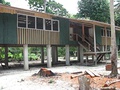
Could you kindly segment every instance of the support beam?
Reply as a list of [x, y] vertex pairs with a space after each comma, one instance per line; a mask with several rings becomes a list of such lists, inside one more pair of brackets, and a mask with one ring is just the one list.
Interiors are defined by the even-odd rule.
[[52, 67], [52, 64], [51, 61], [52, 63], [51, 58], [51, 45], [47, 45], [47, 66], [48, 68]]
[[52, 63], [55, 64], [58, 62], [58, 55], [57, 46], [53, 46], [52, 49]]
[[105, 51], [107, 51], [107, 30], [105, 26]]
[[8, 47], [5, 47], [5, 67], [8, 68]]
[[24, 70], [29, 70], [29, 66], [28, 57], [28, 45], [26, 43], [24, 46], [23, 44], [24, 50]]
[[82, 24], [82, 38], [83, 42], [85, 39], [85, 35], [84, 28], [84, 24]]
[[66, 65], [70, 65], [70, 60], [69, 49], [69, 45], [64, 46], [66, 47]]
[[44, 64], [44, 47], [41, 47], [41, 63]]
[[80, 63], [80, 46], [78, 46], [77, 49], [77, 54], [78, 60]]
[[83, 64], [84, 62], [84, 57], [83, 52], [83, 48], [84, 47], [80, 46], [80, 63]]
[[94, 57], [95, 65], [97, 65], [97, 61], [96, 48], [96, 34], [95, 29], [95, 25], [93, 25], [94, 37], [94, 48], [95, 56]]

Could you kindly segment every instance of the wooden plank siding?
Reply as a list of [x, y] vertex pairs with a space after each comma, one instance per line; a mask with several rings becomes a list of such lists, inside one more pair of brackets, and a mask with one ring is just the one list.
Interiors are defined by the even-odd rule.
[[106, 41], [108, 46], [109, 45], [111, 45], [111, 38], [109, 37], [107, 37], [107, 42], [106, 40], [106, 37], [102, 37], [102, 45], [106, 45], [106, 43]]
[[59, 44], [59, 32], [56, 32], [44, 30], [38, 30], [32, 29], [18, 28], [17, 30], [17, 34], [18, 44]]

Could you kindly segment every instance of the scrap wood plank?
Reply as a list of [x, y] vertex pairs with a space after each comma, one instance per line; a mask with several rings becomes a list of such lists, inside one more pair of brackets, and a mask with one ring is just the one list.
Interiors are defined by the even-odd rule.
[[83, 73], [77, 75], [73, 75], [72, 74], [71, 79], [84, 75], [85, 75], [84, 71]]
[[95, 74], [88, 70], [86, 70], [85, 73], [90, 75], [91, 77], [95, 77]]
[[110, 86], [110, 85], [115, 83], [120, 82], [120, 80], [116, 80], [112, 81], [107, 81], [104, 86]]
[[86, 70], [85, 73], [86, 73], [93, 77], [97, 76], [97, 77], [101, 76], [101, 75], [94, 71]]
[[81, 71], [77, 71], [79, 72], [73, 72], [70, 74], [78, 74], [83, 72]]

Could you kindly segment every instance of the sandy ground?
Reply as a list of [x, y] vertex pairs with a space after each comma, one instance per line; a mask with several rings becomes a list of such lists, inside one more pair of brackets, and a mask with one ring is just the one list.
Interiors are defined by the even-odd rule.
[[[0, 71], [0, 90], [78, 90], [78, 86], [72, 85], [73, 84], [65, 80], [61, 79], [60, 79], [57, 77], [50, 78], [52, 77], [45, 78], [41, 77], [36, 77], [32, 78], [31, 76], [35, 73], [37, 73], [40, 69], [42, 67], [33, 67], [31, 68], [29, 69], [31, 70], [25, 71], [24, 72], [23, 68], [15, 69], [3, 70]], [[96, 66], [82, 66], [78, 65], [64, 66], [58, 66], [50, 68], [47, 69], [51, 70], [55, 73], [69, 73], [81, 71], [89, 70], [97, 72], [101, 73], [99, 74], [107, 75], [111, 72], [109, 71], [105, 71], [105, 64], [100, 64]], [[119, 66], [120, 66], [119, 62], [118, 65]]]

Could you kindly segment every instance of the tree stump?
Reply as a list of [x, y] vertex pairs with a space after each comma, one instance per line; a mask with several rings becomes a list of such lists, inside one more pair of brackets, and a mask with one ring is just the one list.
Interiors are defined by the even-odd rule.
[[38, 75], [45, 77], [52, 76], [56, 75], [52, 72], [52, 71], [45, 68], [41, 68], [39, 72], [38, 71]]
[[81, 76], [78, 78], [79, 82], [79, 90], [90, 90], [90, 79], [84, 76]]

